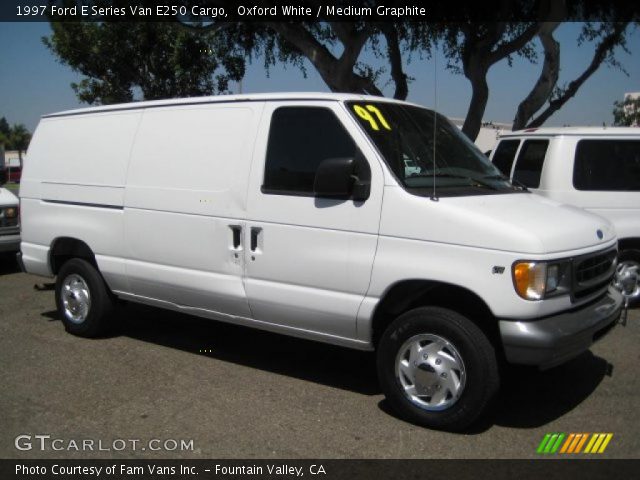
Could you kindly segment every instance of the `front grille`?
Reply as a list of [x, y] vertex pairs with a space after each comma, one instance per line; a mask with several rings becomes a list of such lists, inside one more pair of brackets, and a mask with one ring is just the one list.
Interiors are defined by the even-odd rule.
[[19, 221], [18, 216], [14, 216], [11, 218], [7, 218], [6, 211], [7, 208], [11, 208], [15, 209], [17, 207], [0, 207], [0, 228], [17, 227]]
[[18, 218], [14, 218], [10, 219], [2, 217], [0, 217], [0, 228], [17, 227], [18, 225]]
[[614, 249], [603, 252], [598, 252], [574, 259], [574, 272], [573, 295], [575, 299], [581, 299], [599, 291], [605, 288], [611, 283], [615, 271], [617, 251]]

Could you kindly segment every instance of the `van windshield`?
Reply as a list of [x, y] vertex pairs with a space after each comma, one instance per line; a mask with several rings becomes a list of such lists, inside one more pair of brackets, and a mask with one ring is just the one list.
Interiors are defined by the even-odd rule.
[[476, 195], [515, 192], [524, 190], [512, 185], [509, 181], [465, 135], [444, 116], [436, 113], [435, 124], [435, 149], [434, 145], [434, 112], [423, 108], [386, 102], [346, 102], [348, 109], [374, 143], [383, 158], [405, 189], [414, 194], [428, 196], [432, 195], [434, 184], [438, 196]]

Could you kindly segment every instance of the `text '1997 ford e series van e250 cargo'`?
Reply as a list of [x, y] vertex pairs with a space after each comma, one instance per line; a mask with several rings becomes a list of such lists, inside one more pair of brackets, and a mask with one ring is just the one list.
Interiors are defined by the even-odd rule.
[[580, 354], [615, 325], [621, 313], [622, 297], [610, 284], [616, 267], [617, 239], [611, 223], [599, 216], [540, 197], [510, 183], [464, 135], [443, 116], [413, 104], [369, 96], [299, 93], [213, 97], [133, 103], [63, 112], [42, 117], [32, 139], [20, 186], [22, 234], [20, 261], [27, 272], [56, 278], [56, 303], [67, 331], [80, 336], [97, 336], [109, 327], [116, 299], [139, 302], [220, 320], [363, 350], [376, 350], [379, 381], [390, 405], [408, 420], [434, 428], [458, 430], [468, 427], [487, 408], [499, 387], [499, 362], [552, 367]]

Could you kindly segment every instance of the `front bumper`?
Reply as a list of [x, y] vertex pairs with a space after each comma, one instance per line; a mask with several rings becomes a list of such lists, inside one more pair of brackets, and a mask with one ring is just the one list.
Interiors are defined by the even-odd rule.
[[20, 250], [20, 234], [0, 235], [0, 253], [5, 252], [14, 252]]
[[516, 364], [535, 365], [545, 369], [561, 364], [586, 350], [613, 327], [620, 316], [623, 305], [622, 295], [611, 286], [602, 298], [577, 309], [536, 320], [526, 321], [500, 320], [499, 326], [506, 358], [508, 362]]

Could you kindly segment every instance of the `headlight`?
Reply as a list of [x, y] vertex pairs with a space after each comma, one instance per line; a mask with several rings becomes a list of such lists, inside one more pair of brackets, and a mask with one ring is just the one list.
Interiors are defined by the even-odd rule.
[[17, 208], [13, 207], [8, 207], [10, 208], [5, 208], [4, 213], [5, 211], [5, 218], [13, 218], [17, 217]]
[[514, 264], [512, 271], [515, 289], [522, 298], [529, 300], [540, 300], [546, 297], [558, 295], [569, 292], [570, 283], [570, 277], [568, 274], [570, 266], [568, 262], [521, 261]]

